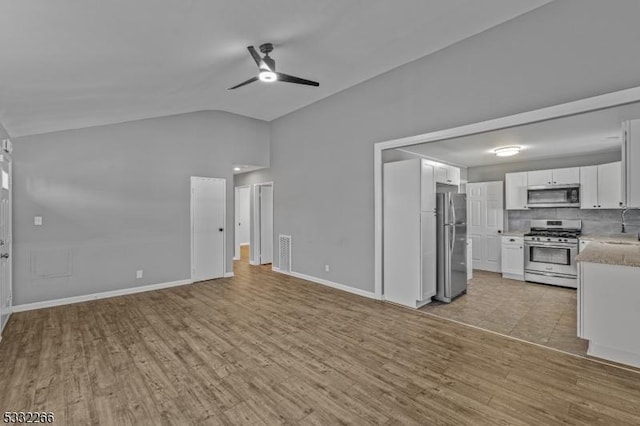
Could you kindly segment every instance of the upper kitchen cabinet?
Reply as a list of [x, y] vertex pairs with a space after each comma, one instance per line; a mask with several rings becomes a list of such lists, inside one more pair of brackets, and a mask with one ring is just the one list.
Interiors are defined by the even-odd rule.
[[567, 168], [546, 170], [532, 171], [528, 172], [528, 185], [532, 186], [553, 185], [561, 185], [574, 184], [580, 182], [580, 171], [578, 167], [573, 167], [571, 168]]
[[615, 162], [606, 164], [590, 166], [580, 167], [581, 205], [581, 209], [613, 209], [620, 208], [623, 204], [622, 175], [622, 167], [621, 162]]
[[625, 205], [628, 207], [640, 208], [640, 119], [636, 120], [631, 120], [623, 123], [623, 160], [622, 164], [623, 170], [623, 183], [625, 198], [626, 198]]
[[580, 182], [580, 176], [578, 167], [568, 168], [556, 169], [552, 170], [553, 179], [551, 184], [558, 185], [562, 185], [575, 184]]
[[436, 171], [436, 182], [451, 185], [460, 185], [460, 170], [458, 167], [442, 164], [437, 164]]
[[531, 171], [527, 172], [527, 177], [528, 185], [535, 186], [548, 185], [552, 184], [553, 179], [552, 174], [552, 170], [540, 170], [538, 171]]
[[528, 172], [520, 172], [518, 173], [509, 173], [505, 174], [505, 184], [506, 210], [527, 210], [527, 196]]

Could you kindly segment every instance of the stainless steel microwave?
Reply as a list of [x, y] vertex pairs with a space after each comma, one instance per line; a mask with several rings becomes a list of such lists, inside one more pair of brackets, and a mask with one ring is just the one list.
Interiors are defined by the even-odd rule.
[[527, 207], [532, 208], [578, 207], [580, 207], [580, 184], [571, 184], [569, 185], [554, 185], [528, 186], [527, 191]]

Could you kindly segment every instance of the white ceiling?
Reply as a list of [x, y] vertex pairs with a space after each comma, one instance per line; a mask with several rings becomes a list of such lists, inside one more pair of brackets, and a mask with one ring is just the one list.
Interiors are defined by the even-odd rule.
[[[545, 4], [551, 0], [256, 0], [250, 1], [176, 0], [24, 0], [16, 1], [4, 0], [0, 6], [0, 120], [12, 136], [91, 126], [207, 109], [228, 111], [265, 120], [271, 120], [396, 67], [431, 53]], [[271, 85], [255, 83], [232, 92], [226, 89], [255, 75], [256, 67], [245, 47], [259, 43], [274, 42], [273, 55], [280, 71], [321, 82], [319, 89], [276, 82]]]
[[[474, 167], [588, 154], [608, 152], [621, 149], [621, 123], [626, 120], [640, 118], [640, 103], [626, 105], [583, 114], [468, 136], [429, 143], [419, 144], [403, 148], [403, 150], [461, 166]], [[511, 157], [497, 157], [492, 152], [494, 148], [518, 144], [524, 148], [519, 154]]]

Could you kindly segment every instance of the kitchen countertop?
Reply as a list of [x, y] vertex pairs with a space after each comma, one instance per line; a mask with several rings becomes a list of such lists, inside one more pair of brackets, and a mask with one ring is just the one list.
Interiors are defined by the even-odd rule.
[[524, 235], [527, 231], [508, 231], [510, 232], [505, 232], [501, 234], [502, 236], [511, 237], [523, 237]]
[[612, 236], [585, 235], [580, 235], [579, 239], [587, 241], [612, 242], [631, 242], [640, 243], [638, 240], [637, 234], [633, 233], [628, 234], [623, 236], [622, 235]]
[[630, 236], [618, 237], [590, 236], [580, 236], [581, 240], [590, 241], [586, 248], [580, 252], [576, 258], [577, 262], [585, 262], [627, 266], [640, 267], [640, 242], [635, 234]]

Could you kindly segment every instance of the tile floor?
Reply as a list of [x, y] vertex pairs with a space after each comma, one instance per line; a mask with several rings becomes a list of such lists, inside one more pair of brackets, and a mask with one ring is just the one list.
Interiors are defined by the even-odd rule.
[[469, 281], [468, 292], [449, 304], [434, 302], [421, 308], [422, 311], [528, 341], [579, 355], [586, 355], [588, 341], [576, 337], [576, 312], [577, 306], [575, 290], [552, 286], [505, 279], [500, 274], [484, 271], [474, 270], [473, 279]]

